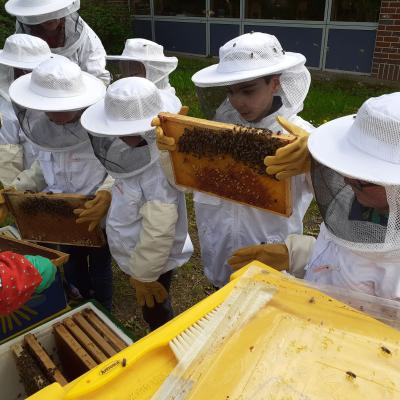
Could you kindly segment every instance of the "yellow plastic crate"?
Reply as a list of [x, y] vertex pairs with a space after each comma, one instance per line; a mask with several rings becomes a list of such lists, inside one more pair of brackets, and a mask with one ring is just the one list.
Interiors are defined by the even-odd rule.
[[[308, 287], [258, 262], [251, 264], [264, 268], [268, 273], [259, 274], [254, 278], [278, 288], [273, 298], [243, 329], [238, 335], [230, 339], [206, 376], [202, 377], [202, 382], [194, 382], [193, 395], [182, 398], [199, 399], [295, 399], [300, 400], [341, 399], [400, 399], [400, 332], [314, 289]], [[223, 288], [101, 365], [64, 387], [54, 384], [31, 396], [30, 400], [70, 400], [74, 399], [97, 400], [135, 400], [150, 399], [156, 392], [177, 364], [176, 358], [168, 346], [168, 342], [223, 302], [232, 290], [239, 274], [235, 274], [233, 280]], [[237, 397], [238, 389], [236, 384], [257, 361], [257, 374], [251, 376], [247, 382], [260, 390], [251, 397]], [[262, 349], [267, 358], [257, 359]]]

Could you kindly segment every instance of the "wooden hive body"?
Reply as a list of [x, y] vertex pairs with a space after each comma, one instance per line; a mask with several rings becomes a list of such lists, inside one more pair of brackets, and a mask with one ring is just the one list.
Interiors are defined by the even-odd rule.
[[21, 240], [10, 238], [11, 237], [0, 236], [0, 252], [9, 251], [25, 256], [26, 255], [36, 255], [44, 257], [50, 259], [55, 266], [60, 267], [68, 261], [69, 255], [54, 249], [52, 249], [31, 243]]
[[90, 308], [85, 308], [80, 311], [74, 312], [70, 316], [59, 321], [51, 327], [54, 342], [51, 352], [43, 346], [37, 334], [29, 333], [23, 337], [23, 342], [15, 344], [11, 347], [15, 358], [17, 368], [26, 393], [30, 395], [54, 382], [63, 386], [104, 362], [129, 345], [121, 338]]

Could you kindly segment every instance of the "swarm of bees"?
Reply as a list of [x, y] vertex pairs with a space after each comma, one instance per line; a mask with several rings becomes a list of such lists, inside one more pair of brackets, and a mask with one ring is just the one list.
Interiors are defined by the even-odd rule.
[[274, 155], [277, 149], [285, 145], [280, 139], [272, 136], [272, 131], [264, 129], [251, 128], [238, 126], [234, 130], [218, 131], [201, 128], [185, 129], [184, 134], [179, 138], [178, 145], [178, 151], [191, 154], [199, 158], [210, 158], [223, 155], [229, 155], [236, 161], [243, 163], [261, 175], [266, 175], [264, 160], [266, 156]]
[[29, 215], [46, 214], [53, 214], [61, 216], [68, 217], [73, 216], [73, 209], [69, 203], [61, 199], [50, 199], [43, 197], [41, 198], [34, 197], [30, 198], [27, 198], [22, 201], [20, 205], [20, 208], [22, 212]]

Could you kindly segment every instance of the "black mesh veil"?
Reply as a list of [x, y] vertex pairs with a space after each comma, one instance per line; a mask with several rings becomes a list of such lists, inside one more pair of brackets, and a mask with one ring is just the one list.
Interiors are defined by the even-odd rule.
[[[345, 177], [313, 159], [312, 163], [311, 174], [317, 204], [327, 229], [339, 240], [351, 246], [362, 249], [364, 245], [371, 246], [376, 248], [393, 245], [391, 241], [394, 235], [388, 231], [388, 227], [395, 228], [398, 233], [399, 223], [393, 223], [396, 219], [390, 218], [395, 210], [400, 199], [393, 201], [390, 188], [352, 179]], [[386, 205], [379, 209], [374, 208], [368, 205], [368, 196], [374, 196], [380, 192], [382, 197], [387, 197]]]

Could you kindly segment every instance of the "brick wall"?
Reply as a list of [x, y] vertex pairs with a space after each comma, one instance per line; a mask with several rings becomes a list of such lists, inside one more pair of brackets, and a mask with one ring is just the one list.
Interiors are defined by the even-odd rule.
[[400, 1], [382, 1], [381, 5], [377, 35], [373, 59], [372, 76], [384, 80], [400, 80]]

